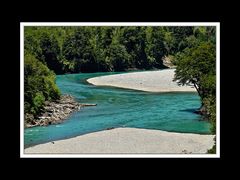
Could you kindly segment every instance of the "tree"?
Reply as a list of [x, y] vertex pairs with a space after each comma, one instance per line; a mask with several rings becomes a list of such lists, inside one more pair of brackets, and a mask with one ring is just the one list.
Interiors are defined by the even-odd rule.
[[119, 35], [119, 27], [96, 27], [95, 30], [92, 35], [91, 43], [93, 50], [96, 66], [96, 71], [112, 71], [114, 70], [113, 67], [110, 57], [110, 47], [112, 43], [113, 39], [113, 38], [118, 41]]
[[177, 57], [177, 61], [175, 62], [177, 66], [176, 70], [175, 79], [180, 85], [186, 85], [193, 84], [197, 91], [199, 95], [202, 99], [207, 96], [208, 93], [209, 95], [209, 89], [204, 86], [204, 83], [208, 83], [209, 77], [213, 77], [216, 74], [215, 65], [216, 56], [215, 47], [213, 44], [206, 42], [205, 43], [201, 43], [199, 46], [191, 48], [187, 48]]
[[120, 39], [120, 43], [125, 46], [125, 47], [127, 51], [130, 56], [129, 63], [129, 67], [144, 69], [149, 67], [149, 66], [146, 53], [145, 50], [146, 45], [145, 42], [146, 37], [145, 32], [145, 27], [123, 27], [122, 30], [123, 31], [121, 36]]
[[40, 39], [41, 55], [41, 60], [47, 64], [48, 68], [52, 70], [58, 74], [62, 74], [63, 72], [62, 66], [63, 66], [60, 61], [60, 48], [58, 44], [58, 42], [55, 37], [56, 36], [51, 35], [47, 33], [43, 33]]
[[175, 53], [176, 53], [181, 51], [185, 49], [187, 46], [188, 45], [185, 40], [187, 37], [193, 35], [193, 27], [187, 26], [177, 26], [175, 27], [168, 27], [168, 30], [173, 33], [172, 34], [174, 37], [173, 47], [175, 47], [172, 49], [174, 54]]
[[129, 64], [129, 59], [130, 57], [126, 50], [126, 48], [122, 45], [118, 43], [114, 42], [116, 43], [112, 43], [109, 48], [109, 56], [111, 64], [113, 65], [113, 69], [116, 71], [125, 71], [127, 68]]
[[183, 52], [178, 55], [176, 63], [177, 66], [174, 80], [177, 81], [181, 85], [189, 84], [193, 84], [197, 91], [201, 99], [202, 104], [200, 109], [198, 112], [206, 117], [211, 122], [212, 126], [211, 130], [213, 134], [215, 134], [216, 128], [216, 53], [215, 46], [210, 42], [200, 42], [199, 46], [195, 46], [191, 48], [186, 48]]
[[30, 113], [34, 115], [37, 115], [41, 110], [44, 104], [45, 100], [55, 100], [60, 98], [60, 92], [55, 83], [55, 74], [46, 67], [48, 66], [45, 65], [34, 57], [34, 56], [27, 52], [25, 52], [24, 59], [24, 107], [25, 113]]
[[[155, 27], [132, 27], [111, 27], [107, 26], [105, 27], [26, 27], [25, 32], [25, 49], [46, 65], [57, 74], [60, 74], [68, 72], [86, 72], [109, 71], [113, 71], [117, 68], [124, 69], [128, 69], [135, 68], [139, 69], [166, 68], [163, 64], [162, 58], [170, 55], [174, 58], [177, 53], [181, 53], [184, 49], [196, 46], [201, 42], [210, 42], [215, 44], [216, 39], [215, 37], [216, 31], [215, 27]], [[113, 61], [112, 57], [122, 53], [126, 55], [122, 56], [128, 61], [122, 61], [123, 67], [119, 66], [120, 61]], [[117, 50], [119, 52], [114, 53], [113, 49]], [[119, 50], [115, 47], [121, 48]]]
[[74, 72], [80, 72], [89, 71], [86, 69], [91, 67], [86, 65], [89, 63], [93, 63], [91, 62], [94, 61], [94, 58], [92, 54], [92, 49], [90, 41], [90, 32], [84, 27], [79, 27], [79, 29], [75, 30], [77, 31], [67, 38], [63, 45], [63, 54], [67, 60], [68, 60], [74, 63]]
[[163, 40], [165, 47], [166, 51], [166, 55], [174, 54], [173, 53], [174, 43], [175, 39], [172, 32], [168, 31], [165, 31], [164, 36], [164, 42]]
[[194, 27], [194, 36], [200, 41], [206, 41], [204, 42], [208, 41], [214, 44], [216, 44], [216, 27], [214, 26], [202, 26], [200, 27]]
[[146, 30], [146, 47], [145, 49], [148, 61], [148, 65], [150, 68], [154, 67], [161, 68], [165, 68], [165, 67], [162, 60], [163, 56], [167, 54], [167, 50], [166, 50], [164, 42], [165, 34], [163, 27], [148, 27]]

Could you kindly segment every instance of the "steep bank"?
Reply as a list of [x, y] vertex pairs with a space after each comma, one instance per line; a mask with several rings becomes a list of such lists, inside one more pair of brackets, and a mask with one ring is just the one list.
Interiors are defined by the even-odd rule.
[[43, 154], [61, 154], [74, 153], [78, 154], [83, 153], [93, 153], [97, 154], [112, 153], [118, 154], [125, 153], [143, 153], [168, 154], [172, 153], [177, 154], [202, 154], [206, 153], [208, 149], [212, 147], [214, 143], [214, 135], [204, 135], [185, 133], [175, 133], [157, 130], [142, 129], [132, 128], [117, 128], [115, 129], [107, 130], [88, 134], [69, 139], [56, 141], [38, 145], [28, 148], [24, 150], [26, 154], [34, 154], [38, 153]]

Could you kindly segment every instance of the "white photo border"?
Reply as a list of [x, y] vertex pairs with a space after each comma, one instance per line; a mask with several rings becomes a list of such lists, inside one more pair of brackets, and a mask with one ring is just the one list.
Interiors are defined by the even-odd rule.
[[[150, 22], [152, 23], [144, 22], [84, 22], [20, 22], [20, 158], [220, 158], [220, 22]], [[216, 96], [217, 96], [216, 103], [217, 103], [216, 110], [216, 154], [25, 154], [24, 151], [24, 27], [28, 26], [87, 26], [215, 26], [216, 28], [216, 89], [217, 87]]]

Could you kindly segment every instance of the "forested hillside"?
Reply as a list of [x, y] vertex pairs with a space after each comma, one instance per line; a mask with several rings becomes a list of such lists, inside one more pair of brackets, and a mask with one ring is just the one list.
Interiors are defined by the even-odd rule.
[[176, 53], [183, 51], [185, 48], [193, 46], [196, 41], [202, 40], [208, 35], [214, 38], [212, 31], [213, 27], [25, 27], [25, 49], [46, 65], [57, 74], [69, 73], [109, 71], [125, 71], [131, 69], [141, 69], [164, 68], [162, 58], [165, 56], [173, 57]]

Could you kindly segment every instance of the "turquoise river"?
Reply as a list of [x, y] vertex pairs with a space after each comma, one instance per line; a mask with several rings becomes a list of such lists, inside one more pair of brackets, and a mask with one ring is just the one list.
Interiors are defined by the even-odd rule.
[[63, 94], [70, 94], [74, 96], [76, 100], [82, 103], [96, 103], [97, 106], [83, 108], [79, 111], [74, 113], [65, 121], [62, 124], [52, 125], [45, 127], [38, 127], [28, 128], [24, 130], [24, 142], [25, 148], [34, 145], [57, 140], [69, 138], [114, 127], [128, 127], [163, 130], [167, 131], [206, 134], [210, 132], [210, 125], [207, 121], [202, 121], [201, 116], [192, 112], [200, 107], [200, 99], [197, 93], [150, 93], [146, 92], [110, 87], [99, 87], [91, 85], [86, 82], [88, 78], [117, 73], [83, 73], [79, 74], [58, 75], [56, 81], [58, 86]]

